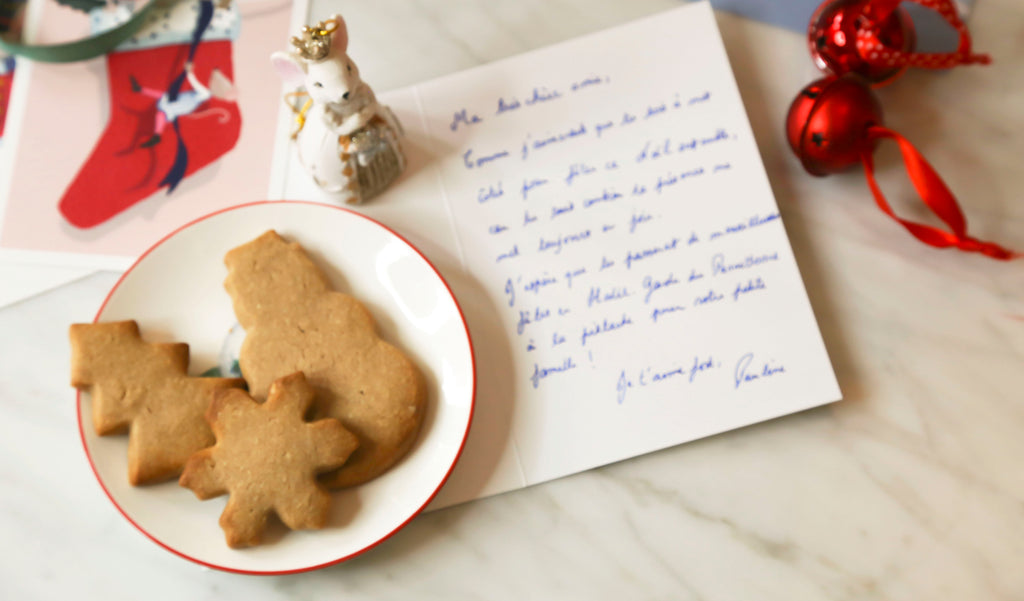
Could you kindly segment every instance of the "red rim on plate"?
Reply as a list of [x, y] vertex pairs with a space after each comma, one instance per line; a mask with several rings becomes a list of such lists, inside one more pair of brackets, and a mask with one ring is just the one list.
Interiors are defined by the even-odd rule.
[[312, 571], [340, 563], [365, 553], [391, 537], [404, 527], [434, 499], [451, 474], [460, 457], [465, 446], [475, 409], [476, 393], [476, 369], [474, 348], [464, 313], [449, 285], [435, 266], [415, 245], [387, 226], [365, 215], [342, 207], [307, 201], [258, 201], [234, 206], [213, 212], [195, 219], [175, 229], [145, 251], [121, 276], [108, 293], [94, 318], [94, 323], [98, 322], [109, 301], [127, 276], [152, 252], [180, 232], [195, 224], [221, 214], [249, 207], [276, 204], [284, 205], [303, 204], [341, 211], [365, 220], [383, 229], [404, 243], [420, 257], [433, 271], [447, 291], [458, 312], [466, 335], [471, 365], [471, 395], [465, 431], [451, 464], [433, 491], [424, 502], [392, 530], [375, 541], [356, 551], [330, 561], [306, 567], [276, 571], [257, 571], [234, 568], [210, 563], [184, 553], [162, 542], [131, 518], [118, 503], [108, 489], [98, 471], [89, 450], [82, 421], [81, 392], [76, 393], [77, 418], [81, 442], [92, 471], [104, 493], [120, 514], [140, 532], [159, 546], [185, 559], [207, 567], [228, 572], [253, 575], [284, 575]]

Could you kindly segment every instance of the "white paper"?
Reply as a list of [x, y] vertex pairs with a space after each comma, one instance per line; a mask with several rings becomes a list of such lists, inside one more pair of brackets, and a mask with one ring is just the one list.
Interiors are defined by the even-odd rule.
[[[0, 258], [0, 308], [42, 293], [94, 273], [94, 269], [68, 265], [43, 265], [21, 262]], [[0, 140], [0, 207], [5, 206], [11, 180], [11, 171], [21, 129], [21, 119], [27, 97], [28, 74], [31, 68], [31, 61], [19, 60], [12, 86], [13, 94], [10, 99], [4, 136]], [[27, 29], [34, 30], [37, 25], [30, 15], [30, 23]], [[33, 14], [39, 12], [32, 9]]]
[[[364, 210], [409, 237], [439, 266], [466, 312], [477, 355], [478, 406], [467, 450], [434, 507], [528, 485], [840, 399], [840, 393], [806, 295], [709, 4], [696, 3], [613, 29], [382, 96], [406, 127], [411, 173]], [[323, 199], [293, 159], [289, 163], [283, 197]]]

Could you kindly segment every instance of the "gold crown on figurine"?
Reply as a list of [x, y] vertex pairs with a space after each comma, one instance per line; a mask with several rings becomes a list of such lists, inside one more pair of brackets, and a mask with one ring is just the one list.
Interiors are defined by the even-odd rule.
[[331, 46], [331, 34], [337, 30], [339, 25], [333, 18], [319, 23], [313, 26], [304, 26], [301, 36], [293, 36], [290, 41], [302, 58], [309, 61], [320, 61], [326, 58], [330, 52]]

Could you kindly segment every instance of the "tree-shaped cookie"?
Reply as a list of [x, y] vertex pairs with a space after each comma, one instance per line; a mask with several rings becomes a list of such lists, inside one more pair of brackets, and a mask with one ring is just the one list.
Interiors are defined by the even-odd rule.
[[225, 286], [233, 301], [236, 316], [247, 333], [240, 351], [240, 366], [254, 399], [264, 398], [272, 380], [300, 370], [317, 391], [317, 415], [337, 418], [359, 438], [360, 446], [343, 468], [323, 478], [329, 487], [343, 487], [365, 482], [386, 470], [411, 448], [424, 414], [425, 392], [421, 374], [406, 356], [378, 336], [371, 313], [352, 296], [331, 290], [325, 276], [298, 244], [287, 242], [272, 230], [228, 253], [224, 259], [229, 271]]
[[128, 457], [128, 477], [131, 484], [136, 485], [160, 481], [177, 476], [190, 454], [213, 443], [213, 435], [202, 416], [216, 391], [245, 385], [244, 380], [232, 378], [200, 378], [188, 376], [189, 347], [182, 343], [150, 343], [143, 341], [135, 320], [92, 324], [73, 324], [70, 329], [72, 386], [91, 393], [91, 410], [94, 429], [101, 436], [129, 430]]
[[342, 466], [357, 447], [359, 441], [336, 420], [328, 418], [309, 423], [303, 419], [314, 399], [314, 392], [300, 371], [275, 381], [266, 402], [260, 405], [242, 390], [228, 390], [217, 393], [206, 415], [216, 437], [216, 444], [195, 454], [189, 459], [178, 483], [193, 490], [198, 498], [206, 500], [226, 493], [231, 496], [219, 520], [228, 545], [235, 548], [259, 544], [268, 516], [274, 511], [290, 529], [319, 529], [327, 523], [331, 496], [317, 480], [317, 474]]

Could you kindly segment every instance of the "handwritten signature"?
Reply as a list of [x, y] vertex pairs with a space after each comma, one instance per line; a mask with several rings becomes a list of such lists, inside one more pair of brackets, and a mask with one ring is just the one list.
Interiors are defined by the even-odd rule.
[[734, 388], [738, 388], [744, 384], [786, 373], [785, 367], [772, 360], [766, 362], [762, 362], [760, 366], [753, 366], [754, 362], [754, 353], [746, 353], [737, 361], [734, 373]]

